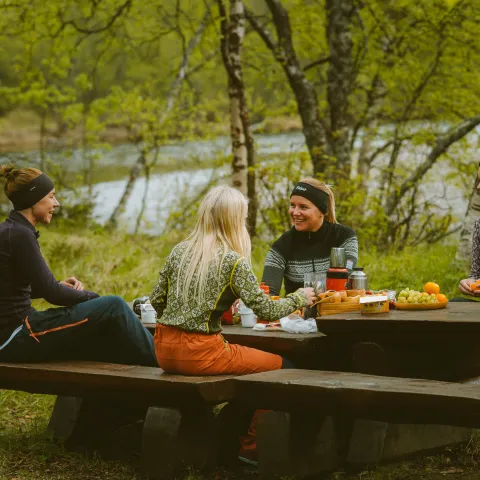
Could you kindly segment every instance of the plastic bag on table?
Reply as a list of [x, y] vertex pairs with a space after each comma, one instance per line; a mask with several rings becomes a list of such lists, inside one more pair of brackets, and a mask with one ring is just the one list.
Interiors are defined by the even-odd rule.
[[313, 333], [318, 332], [316, 322], [314, 318], [304, 319], [296, 314], [291, 314], [288, 316], [280, 319], [280, 323], [284, 331], [290, 333]]

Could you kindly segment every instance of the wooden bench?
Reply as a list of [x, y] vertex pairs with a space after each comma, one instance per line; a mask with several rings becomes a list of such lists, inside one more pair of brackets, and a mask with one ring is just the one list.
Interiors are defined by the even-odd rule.
[[[370, 430], [366, 436], [360, 425], [363, 420], [404, 424], [428, 424], [480, 428], [480, 387], [475, 379], [463, 384], [414, 379], [387, 377], [350, 373], [301, 370], [280, 370], [235, 378], [236, 401], [255, 407], [274, 411], [262, 416], [258, 425], [258, 439], [257, 444], [260, 472], [265, 476], [277, 474], [297, 476], [317, 473], [337, 467], [342, 459], [346, 462], [351, 455], [352, 443], [362, 442], [364, 452], [385, 446], [374, 444], [379, 435]], [[452, 443], [458, 443], [458, 429], [446, 426], [445, 435], [452, 435]], [[377, 423], [369, 421], [370, 429]], [[383, 431], [382, 442], [386, 438]], [[460, 429], [468, 434], [469, 430]], [[360, 435], [354, 429], [360, 429]]]
[[[301, 370], [282, 370], [244, 376], [192, 377], [168, 374], [155, 368], [88, 362], [56, 362], [36, 364], [0, 364], [0, 388], [59, 395], [49, 425], [51, 431], [68, 442], [73, 439], [102, 441], [101, 425], [113, 426], [115, 413], [130, 409], [132, 419], [145, 418], [142, 434], [142, 463], [145, 473], [152, 479], [171, 478], [184, 464], [199, 469], [216, 463], [219, 426], [212, 412], [212, 405], [233, 401], [248, 408], [273, 410], [259, 417], [258, 431], [259, 472], [268, 478], [271, 474], [300, 475], [332, 470], [338, 466], [343, 454], [347, 456], [352, 434], [348, 421], [357, 418], [385, 422], [431, 423], [480, 427], [480, 385], [458, 384], [337, 372]], [[370, 437], [363, 437], [363, 441], [367, 446]]]
[[152, 479], [170, 478], [180, 468], [187, 464], [199, 469], [216, 462], [216, 426], [212, 406], [233, 400], [234, 394], [233, 376], [195, 377], [168, 374], [157, 368], [80, 361], [30, 364], [16, 364], [0, 363], [0, 388], [18, 390], [34, 393], [59, 395], [49, 425], [49, 430], [55, 435], [69, 442], [89, 443], [96, 447], [104, 440], [101, 435], [102, 427], [111, 428], [122, 414], [131, 421], [145, 418], [142, 434], [142, 465], [145, 472]]

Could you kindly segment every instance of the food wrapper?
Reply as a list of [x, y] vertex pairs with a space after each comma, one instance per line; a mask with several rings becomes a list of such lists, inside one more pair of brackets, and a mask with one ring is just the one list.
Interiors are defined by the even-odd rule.
[[252, 329], [256, 331], [284, 331], [282, 327], [280, 322], [270, 322], [266, 324], [264, 323], [257, 323]]

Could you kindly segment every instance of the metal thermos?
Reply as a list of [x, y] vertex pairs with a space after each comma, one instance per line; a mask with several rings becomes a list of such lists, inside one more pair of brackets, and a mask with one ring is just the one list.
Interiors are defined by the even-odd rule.
[[327, 271], [326, 280], [326, 286], [327, 290], [333, 290], [338, 291], [347, 289], [348, 277], [348, 270], [345, 268], [346, 264], [346, 253], [344, 248], [337, 248], [333, 247], [331, 251], [330, 260], [330, 267]]
[[368, 279], [366, 275], [361, 267], [355, 267], [351, 273], [348, 280], [348, 289], [353, 289], [368, 290]]

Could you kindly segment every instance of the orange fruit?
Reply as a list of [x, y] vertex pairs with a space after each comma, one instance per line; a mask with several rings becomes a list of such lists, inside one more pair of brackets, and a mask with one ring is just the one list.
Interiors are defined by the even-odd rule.
[[436, 297], [438, 301], [439, 302], [441, 303], [448, 302], [448, 301], [447, 297], [443, 294], [439, 294], [441, 293], [437, 294], [436, 293]]
[[480, 290], [480, 280], [476, 280], [475, 282], [470, 285], [470, 287], [473, 291]]
[[430, 294], [438, 294], [440, 291], [440, 286], [437, 284], [433, 282], [427, 282], [424, 286], [424, 291]]

